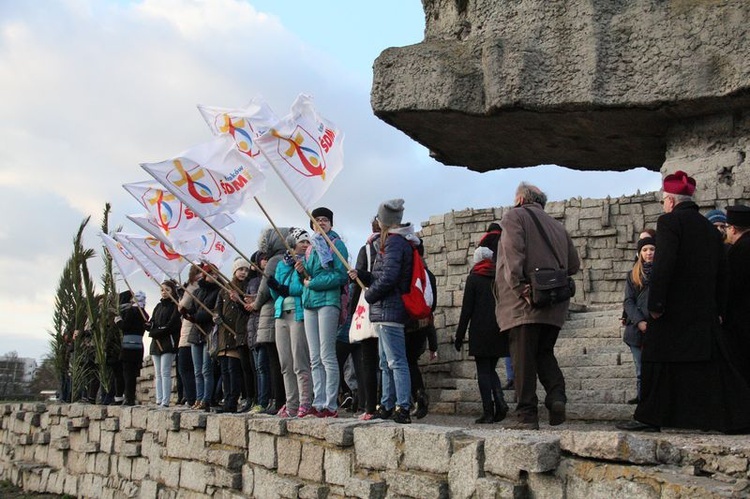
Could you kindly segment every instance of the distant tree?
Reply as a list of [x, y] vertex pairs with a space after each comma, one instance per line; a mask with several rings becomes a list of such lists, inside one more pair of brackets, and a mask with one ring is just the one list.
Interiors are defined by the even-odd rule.
[[42, 360], [41, 364], [37, 369], [31, 381], [29, 388], [32, 395], [38, 395], [45, 390], [57, 390], [59, 381], [58, 374], [55, 364], [55, 360], [51, 355], [47, 355]]
[[0, 399], [15, 399], [28, 394], [28, 383], [24, 378], [25, 364], [16, 351], [13, 351], [0, 356]]

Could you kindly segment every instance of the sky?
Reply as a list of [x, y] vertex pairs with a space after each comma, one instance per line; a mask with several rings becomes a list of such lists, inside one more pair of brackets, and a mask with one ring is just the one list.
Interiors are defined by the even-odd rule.
[[[579, 172], [551, 165], [480, 173], [434, 162], [426, 149], [373, 115], [369, 98], [374, 60], [385, 48], [419, 43], [423, 40], [424, 16], [419, 0], [381, 0], [377, 2], [266, 0], [53, 0], [42, 2], [0, 0], [0, 179], [0, 208], [5, 216], [0, 228], [0, 355], [14, 350], [22, 357], [42, 358], [48, 351], [56, 287], [80, 222], [91, 215], [84, 244], [101, 253], [97, 235], [105, 202], [113, 204], [110, 227], [139, 232], [125, 217], [145, 211], [123, 188], [121, 184], [149, 179], [138, 163], [162, 161], [212, 137], [196, 105], [240, 108], [256, 97], [262, 97], [282, 117], [300, 92], [312, 96], [319, 112], [341, 128], [345, 135], [345, 166], [319, 204], [333, 209], [335, 229], [355, 254], [369, 232], [369, 221], [382, 200], [405, 198], [405, 219], [419, 225], [431, 216], [464, 209], [508, 206], [520, 180], [539, 184], [552, 201], [578, 197], [603, 198], [659, 190], [659, 174], [638, 168], [624, 173]], [[269, 177], [267, 190], [259, 197], [278, 226], [307, 226], [307, 217], [279, 181]], [[259, 232], [269, 224], [257, 206], [245, 205], [230, 228], [244, 254], [255, 251]], [[157, 302], [158, 288], [146, 279], [135, 277], [131, 285], [147, 292], [149, 311]], [[90, 262], [94, 275], [99, 276], [99, 257]]]

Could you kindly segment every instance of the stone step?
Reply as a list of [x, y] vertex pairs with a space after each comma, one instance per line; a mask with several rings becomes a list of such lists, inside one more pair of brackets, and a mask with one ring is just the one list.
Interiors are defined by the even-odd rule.
[[565, 328], [561, 330], [558, 339], [558, 343], [570, 338], [622, 338], [622, 329], [619, 324], [615, 327], [605, 327], [583, 328]]
[[554, 350], [569, 348], [577, 348], [582, 351], [594, 348], [602, 348], [617, 349], [629, 352], [629, 347], [619, 337], [611, 338], [587, 338], [571, 337], [569, 338], [559, 339]]
[[630, 378], [633, 374], [633, 370], [632, 366], [622, 365], [613, 365], [609, 366], [588, 366], [566, 367], [560, 367], [566, 379], [585, 378], [602, 378], [606, 379], [617, 378]]
[[614, 366], [622, 364], [622, 354], [614, 352], [608, 353], [578, 354], [558, 355], [556, 351], [556, 357], [560, 367], [605, 366]]

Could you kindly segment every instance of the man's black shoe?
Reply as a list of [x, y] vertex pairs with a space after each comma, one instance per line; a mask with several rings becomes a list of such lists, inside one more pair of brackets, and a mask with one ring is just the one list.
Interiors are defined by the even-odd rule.
[[410, 424], [411, 420], [409, 410], [401, 407], [396, 407], [395, 411], [393, 415], [393, 421], [400, 424]]
[[375, 416], [376, 419], [381, 419], [385, 420], [390, 419], [393, 414], [393, 409], [385, 409], [382, 405], [378, 405], [376, 409]]
[[616, 424], [616, 428], [621, 430], [628, 431], [651, 432], [660, 432], [660, 427], [648, 424], [635, 420], [625, 422]]

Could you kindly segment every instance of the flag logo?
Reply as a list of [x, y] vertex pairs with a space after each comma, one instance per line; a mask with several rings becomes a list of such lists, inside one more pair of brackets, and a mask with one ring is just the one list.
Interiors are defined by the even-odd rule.
[[146, 242], [149, 248], [157, 255], [170, 261], [174, 260], [178, 260], [182, 258], [180, 254], [176, 253], [163, 242], [159, 240], [151, 238], [146, 238]]
[[249, 157], [254, 158], [260, 154], [258, 150], [254, 148], [253, 138], [259, 134], [254, 129], [250, 121], [243, 118], [233, 118], [227, 113], [216, 116], [215, 128], [222, 133], [228, 133], [234, 140], [238, 150]]
[[304, 128], [298, 125], [288, 137], [283, 136], [275, 129], [270, 130], [271, 136], [278, 138], [277, 153], [289, 166], [302, 175], [306, 177], [311, 177], [320, 176], [322, 180], [325, 180], [326, 170], [325, 157], [322, 153], [320, 143]]
[[160, 229], [167, 234], [172, 230], [179, 226], [182, 218], [182, 204], [175, 196], [170, 193], [160, 189], [151, 189], [144, 194], [144, 203], [156, 209], [150, 211], [156, 215], [155, 217]]
[[[213, 176], [198, 164], [186, 159], [173, 159], [175, 169], [169, 172], [166, 179], [173, 185], [183, 190], [183, 186], [186, 186], [187, 193], [198, 202], [202, 204], [209, 204], [218, 205], [221, 200], [221, 191]], [[186, 168], [183, 165], [183, 161], [193, 165]], [[175, 179], [173, 175], [177, 175], [180, 177]]]

